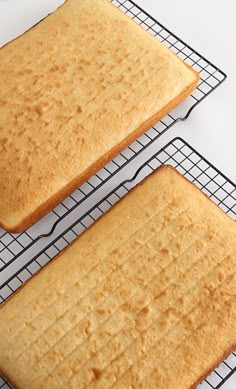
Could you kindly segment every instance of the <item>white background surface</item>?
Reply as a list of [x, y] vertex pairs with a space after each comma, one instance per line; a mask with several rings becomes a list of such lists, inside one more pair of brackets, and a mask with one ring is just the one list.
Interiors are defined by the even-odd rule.
[[[178, 123], [157, 142], [162, 146], [176, 136], [180, 136], [188, 142], [232, 180], [236, 183], [236, 111], [235, 107], [236, 77], [236, 56], [235, 51], [236, 31], [235, 16], [236, 12], [234, 0], [200, 0], [193, 2], [186, 0], [164, 0], [160, 1], [152, 0], [135, 0], [138, 4], [155, 18], [225, 72], [228, 76], [228, 80], [194, 110], [189, 119], [183, 123]], [[63, 0], [0, 0], [0, 46], [11, 40], [36, 23], [63, 2]], [[223, 388], [236, 389], [236, 374]]]
[[236, 183], [236, 111], [235, 107], [236, 99], [236, 56], [235, 52], [236, 28], [235, 20], [236, 10], [236, 4], [234, 0], [201, 0], [190, 2], [187, 0], [167, 0], [163, 1], [147, 0], [137, 0], [137, 3], [178, 36], [216, 65], [228, 74], [228, 78], [222, 86], [197, 107], [187, 122], [183, 123], [179, 123], [170, 131], [165, 139], [170, 139], [176, 136], [181, 136], [187, 141], [224, 173]]

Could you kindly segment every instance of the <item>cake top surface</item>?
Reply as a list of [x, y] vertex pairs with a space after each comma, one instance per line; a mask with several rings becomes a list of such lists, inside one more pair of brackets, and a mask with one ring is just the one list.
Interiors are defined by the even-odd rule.
[[170, 167], [162, 167], [135, 188], [55, 259], [32, 278], [8, 301], [0, 307], [0, 370], [20, 388], [78, 387], [105, 388], [113, 385], [118, 388], [131, 386], [138, 387], [146, 386], [167, 389], [175, 387], [187, 389], [198, 382], [232, 351], [236, 343], [235, 321], [236, 317], [235, 297], [236, 291], [235, 263], [236, 243], [236, 224], [193, 185]]
[[197, 75], [163, 45], [107, 0], [69, 0], [54, 13], [23, 35], [0, 50], [0, 175], [0, 224], [9, 231], [18, 232], [26, 228], [55, 205], [103, 165], [111, 153], [117, 152], [134, 138], [135, 130], [147, 127], [147, 122], [171, 102], [178, 103], [178, 98], [188, 87], [197, 82]]

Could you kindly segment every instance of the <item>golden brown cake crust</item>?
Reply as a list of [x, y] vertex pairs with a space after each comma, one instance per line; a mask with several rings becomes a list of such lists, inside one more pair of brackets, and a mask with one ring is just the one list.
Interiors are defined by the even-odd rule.
[[0, 369], [21, 388], [60, 387], [59, 382], [69, 388], [82, 387], [90, 383], [90, 387], [103, 388], [112, 386], [120, 388], [130, 385], [137, 387], [156, 387], [166, 389], [177, 387], [188, 389], [201, 380], [231, 352], [236, 343], [235, 322], [236, 317], [235, 304], [236, 283], [235, 272], [236, 225], [195, 187], [169, 167], [162, 167], [134, 189], [56, 258], [45, 267], [0, 308]]
[[195, 71], [185, 64], [158, 41], [106, 0], [69, 0], [54, 13], [30, 30], [0, 50], [0, 83], [5, 86], [0, 91], [0, 169], [1, 173], [0, 208], [0, 226], [12, 232], [19, 232], [27, 228], [44, 215], [123, 149], [185, 99], [197, 85], [199, 77]]

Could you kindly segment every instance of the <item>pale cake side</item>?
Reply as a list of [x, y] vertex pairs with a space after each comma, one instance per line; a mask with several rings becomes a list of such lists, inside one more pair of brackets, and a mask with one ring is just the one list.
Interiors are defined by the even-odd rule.
[[235, 323], [236, 319], [235, 295], [236, 291], [235, 263], [236, 243], [236, 225], [194, 186], [169, 167], [162, 167], [134, 189], [60, 255], [35, 276], [8, 301], [0, 307], [0, 369], [19, 389], [56, 388], [107, 388], [113, 386], [120, 389], [130, 387], [169, 389], [177, 388], [189, 389], [215, 367], [236, 345]]
[[0, 50], [0, 170], [1, 174], [0, 189], [0, 225], [9, 231], [18, 232], [27, 228], [61, 201], [101, 167], [190, 94], [197, 84], [199, 76], [152, 36], [114, 6], [107, 0], [68, 0], [63, 6], [32, 29]]

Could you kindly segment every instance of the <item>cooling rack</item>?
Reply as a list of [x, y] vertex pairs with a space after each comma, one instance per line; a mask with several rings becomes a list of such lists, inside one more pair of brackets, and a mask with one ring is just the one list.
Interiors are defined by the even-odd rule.
[[163, 43], [189, 65], [199, 72], [200, 76], [200, 81], [197, 88], [186, 102], [179, 108], [175, 110], [162, 121], [160, 127], [155, 128], [157, 137], [173, 125], [176, 121], [185, 120], [188, 118], [193, 109], [215, 89], [227, 78], [226, 74], [202, 55], [192, 48], [168, 29], [164, 26], [131, 0], [109, 0], [115, 5], [137, 23]]
[[[43, 239], [52, 236], [52, 231], [60, 229], [60, 220], [67, 221], [69, 226], [70, 217], [76, 208], [77, 210], [77, 217], [82, 214], [83, 207], [94, 194], [98, 195], [98, 190], [102, 191], [104, 184], [110, 181], [111, 177], [117, 176], [124, 167], [145, 150], [161, 135], [178, 121], [187, 119], [193, 109], [220, 85], [226, 79], [226, 74], [197, 52], [162, 25], [155, 20], [132, 1], [124, 0], [112, 0], [112, 3], [119, 8], [172, 50], [182, 59], [199, 72], [201, 78], [198, 87], [186, 101], [155, 126], [148, 131], [130, 146], [89, 181], [70, 196], [66, 200], [30, 229], [21, 234], [10, 234], [5, 231], [0, 229], [0, 288], [3, 287], [3, 278], [6, 278], [7, 273], [10, 277], [12, 263], [19, 259], [19, 263], [23, 268], [25, 261], [21, 258], [27, 254], [28, 259], [32, 256], [36, 247], [38, 251]], [[38, 266], [47, 261], [47, 253], [46, 256]], [[51, 250], [48, 255], [51, 257]], [[70, 241], [71, 237], [68, 231]]]
[[[142, 165], [139, 168], [135, 173], [131, 173], [131, 176], [111, 190], [104, 197], [104, 193], [99, 194], [102, 199], [93, 201], [86, 203], [87, 208], [78, 219], [76, 208], [71, 207], [71, 214], [75, 213], [75, 222], [71, 216], [68, 227], [61, 214], [60, 218], [64, 223], [60, 223], [64, 228], [54, 230], [49, 237], [42, 237], [40, 247], [32, 246], [30, 255], [24, 259], [22, 256], [13, 262], [19, 262], [19, 265], [12, 267], [12, 273], [1, 274], [3, 286], [0, 290], [0, 302], [4, 302], [24, 281], [32, 276], [36, 271], [57, 254], [72, 241], [83, 231], [117, 202], [133, 187], [146, 176], [163, 164], [169, 164], [175, 167], [179, 172], [185, 176], [196, 185], [227, 213], [232, 219], [236, 221], [236, 185], [217, 169], [181, 138], [175, 138]], [[227, 379], [236, 372], [236, 353], [232, 353], [199, 387], [199, 389], [206, 389], [210, 388], [219, 389]], [[8, 388], [6, 381], [0, 380], [0, 388]], [[86, 200], [92, 199], [92, 195], [87, 193]], [[109, 180], [107, 180], [107, 191], [109, 187]], [[65, 219], [69, 218], [65, 211]], [[127, 170], [124, 166], [122, 173]], [[94, 193], [92, 189], [89, 193]], [[83, 192], [85, 192], [85, 186]]]
[[[130, 174], [130, 170], [124, 168], [152, 144], [157, 138], [174, 125], [177, 121], [186, 120], [194, 108], [217, 88], [226, 78], [226, 74], [216, 66], [184, 42], [131, 1], [112, 0], [111, 2], [167, 46], [187, 63], [199, 72], [200, 80], [197, 88], [191, 96], [178, 108], [173, 111], [136, 141], [104, 168], [82, 186], [39, 222], [22, 234], [10, 234], [0, 229], [0, 305], [29, 278], [72, 241], [120, 198], [138, 181], [151, 170], [155, 168], [152, 163], [168, 163], [172, 164], [185, 174], [198, 185], [220, 205], [231, 216], [235, 219], [235, 186], [231, 182], [186, 144], [182, 141], [177, 139], [161, 150], [155, 157], [148, 161], [132, 179], [123, 180], [126, 174]], [[219, 388], [228, 377], [234, 373], [236, 364], [236, 357], [233, 353], [228, 360], [204, 383], [202, 388]], [[193, 163], [192, 168], [199, 168], [199, 162], [206, 163], [205, 171], [198, 178], [190, 166], [184, 166], [184, 163]], [[185, 146], [191, 150], [189, 155], [182, 155], [184, 160], [177, 162]], [[0, 388], [6, 388], [10, 387], [4, 379], [0, 377]], [[123, 182], [115, 190], [109, 191], [109, 188], [114, 188], [114, 183]], [[182, 142], [183, 148], [179, 147], [176, 142]], [[219, 179], [225, 180], [224, 184], [220, 184]], [[194, 158], [199, 158], [198, 162], [191, 160]], [[167, 147], [174, 147], [175, 152]], [[211, 176], [212, 168], [215, 176]], [[225, 192], [225, 198], [217, 198], [224, 195]]]

